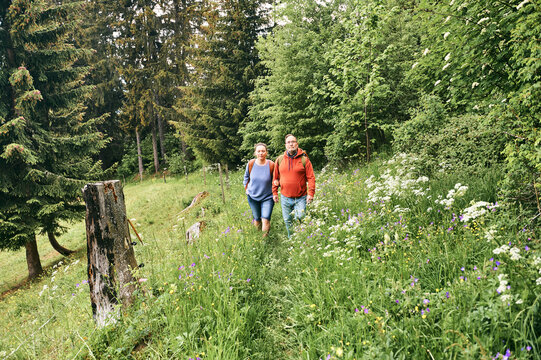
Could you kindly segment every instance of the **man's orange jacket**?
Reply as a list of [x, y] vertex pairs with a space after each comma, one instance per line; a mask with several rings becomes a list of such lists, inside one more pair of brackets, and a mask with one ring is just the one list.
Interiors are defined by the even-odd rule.
[[[281, 194], [286, 197], [294, 198], [303, 196], [308, 194], [313, 197], [315, 193], [315, 177], [312, 165], [306, 154], [302, 149], [298, 148], [297, 153], [292, 159], [288, 156], [287, 151], [283, 153], [283, 158], [279, 165], [277, 161], [274, 170], [272, 191], [274, 195], [278, 195], [278, 186], [274, 185], [274, 180], [278, 180], [281, 188]], [[303, 165], [302, 160], [303, 155], [305, 158], [305, 166]]]

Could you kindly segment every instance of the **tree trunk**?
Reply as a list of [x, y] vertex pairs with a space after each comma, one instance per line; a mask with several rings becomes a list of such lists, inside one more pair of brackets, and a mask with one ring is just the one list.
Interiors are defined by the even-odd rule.
[[47, 231], [48, 238], [51, 245], [54, 249], [62, 255], [64, 256], [68, 256], [73, 253], [75, 252], [64, 247], [58, 243], [54, 234], [52, 231]]
[[94, 319], [99, 327], [105, 325], [116, 316], [114, 312], [119, 301], [124, 307], [132, 303], [132, 294], [135, 288], [135, 280], [131, 272], [138, 267], [130, 238], [123, 191], [119, 180], [114, 180], [101, 183], [87, 184], [83, 189], [83, 196], [86, 206], [86, 220], [88, 269], [91, 302]]
[[32, 240], [27, 242], [25, 245], [26, 251], [26, 256], [28, 271], [28, 279], [30, 280], [35, 278], [44, 272], [40, 261], [35, 234], [34, 233]]
[[136, 135], [137, 149], [138, 159], [138, 163], [140, 180], [142, 181], [143, 179], [143, 168], [142, 155], [140, 141], [140, 135], [138, 131], [138, 128], [135, 129]]
[[[164, 132], [163, 119], [159, 111], [159, 109], [155, 109], [158, 126], [158, 133], [162, 158], [165, 162], [167, 161], [167, 157], [165, 149], [165, 141]], [[157, 106], [159, 107], [159, 103], [157, 94], [154, 89], [153, 91], [154, 99]]]
[[157, 143], [157, 139], [155, 121], [153, 120], [152, 119], [151, 124], [152, 139], [153, 153], [154, 163], [155, 169], [155, 173], [159, 173], [159, 160]]

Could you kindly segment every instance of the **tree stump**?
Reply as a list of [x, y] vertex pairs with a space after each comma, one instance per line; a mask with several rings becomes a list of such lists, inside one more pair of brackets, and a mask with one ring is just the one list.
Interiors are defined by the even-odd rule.
[[188, 245], [189, 244], [193, 244], [195, 240], [195, 239], [199, 238], [200, 235], [202, 231], [205, 226], [205, 222], [203, 221], [199, 221], [201, 222], [197, 222], [190, 227], [186, 232], [186, 237]]
[[135, 280], [132, 274], [132, 269], [138, 268], [130, 238], [123, 191], [120, 181], [114, 180], [101, 183], [87, 184], [83, 189], [83, 196], [86, 206], [86, 224], [88, 269], [91, 303], [94, 319], [100, 328], [116, 317], [115, 309], [119, 303], [126, 306], [132, 303], [132, 294], [135, 288]]

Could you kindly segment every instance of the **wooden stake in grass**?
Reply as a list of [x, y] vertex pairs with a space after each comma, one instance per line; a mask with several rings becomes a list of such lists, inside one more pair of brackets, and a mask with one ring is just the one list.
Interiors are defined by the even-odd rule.
[[188, 184], [188, 175], [186, 166], [184, 166], [185, 176], [186, 180], [186, 184]]
[[165, 184], [166, 182], [166, 174], [167, 168], [164, 168], [163, 174], [163, 178]]
[[204, 184], [206, 187], [206, 168], [207, 167], [203, 166], [203, 172]]
[[226, 162], [225, 166], [225, 170], [226, 184], [227, 188], [229, 189], [230, 187], [229, 178], [228, 165]]
[[224, 188], [223, 181], [221, 166], [221, 165], [222, 164], [218, 163], [219, 174], [220, 178], [221, 187], [223, 203], [225, 204], [226, 203], [225, 198]]
[[94, 319], [100, 328], [116, 317], [115, 309], [119, 301], [124, 307], [132, 303], [132, 294], [135, 288], [135, 280], [131, 272], [137, 268], [137, 264], [130, 238], [123, 191], [119, 180], [114, 180], [101, 183], [87, 184], [83, 189], [83, 196], [86, 206], [86, 222], [87, 244], [88, 273], [92, 311]]

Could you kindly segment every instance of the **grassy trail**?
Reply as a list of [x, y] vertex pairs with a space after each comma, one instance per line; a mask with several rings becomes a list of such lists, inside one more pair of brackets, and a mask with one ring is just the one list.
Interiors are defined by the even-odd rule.
[[[327, 170], [318, 175], [318, 191], [307, 217], [291, 239], [286, 238], [279, 204], [273, 213], [271, 236], [264, 238], [250, 223], [251, 214], [242, 189], [240, 172], [234, 173], [223, 205], [217, 175], [207, 176], [208, 186], [203, 187], [199, 175], [192, 174], [187, 184], [183, 178], [128, 185], [125, 189], [128, 214], [143, 236], [144, 244], [135, 245], [137, 261], [146, 265], [136, 274], [143, 279], [136, 302], [116, 324], [96, 330], [91, 316], [84, 261], [71, 258], [51, 269], [48, 275], [28, 289], [21, 289], [0, 303], [0, 311], [8, 319], [0, 324], [0, 357], [23, 359], [83, 358], [88, 359], [405, 359], [417, 358], [484, 359], [500, 358], [535, 359], [539, 352], [541, 287], [536, 283], [541, 261], [536, 233], [515, 220], [515, 213], [496, 204], [497, 172], [489, 172], [469, 178], [452, 174], [431, 180], [411, 171], [412, 165], [401, 157], [386, 162], [378, 161], [367, 167], [340, 172]], [[189, 246], [184, 239], [184, 230], [199, 219], [207, 223], [201, 238]], [[180, 213], [202, 189], [212, 194], [188, 213]], [[66, 236], [79, 232], [83, 224], [75, 224]]]

